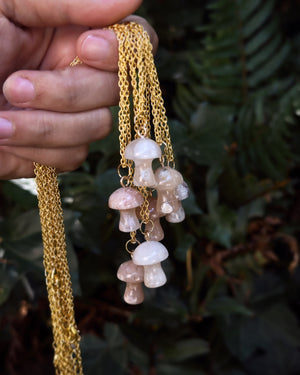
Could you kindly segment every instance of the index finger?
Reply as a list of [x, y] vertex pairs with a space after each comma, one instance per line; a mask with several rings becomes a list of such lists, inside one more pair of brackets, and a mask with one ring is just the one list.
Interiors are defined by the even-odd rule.
[[43, 27], [48, 26], [53, 27], [72, 24], [77, 25], [100, 27], [109, 25], [115, 23], [121, 19], [134, 12], [140, 5], [142, 0], [77, 0], [49, 0], [45, 1], [37, 0], [14, 0], [8, 1], [4, 0], [0, 0], [0, 8], [5, 16], [13, 22], [29, 27]]

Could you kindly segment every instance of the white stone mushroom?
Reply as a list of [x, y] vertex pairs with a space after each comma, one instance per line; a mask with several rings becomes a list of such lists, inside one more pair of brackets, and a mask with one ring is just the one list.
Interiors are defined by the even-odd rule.
[[136, 208], [142, 205], [144, 200], [143, 195], [137, 190], [133, 188], [129, 187], [121, 187], [112, 193], [109, 198], [108, 205], [111, 209], [119, 210], [120, 213], [119, 230], [123, 232], [131, 232], [137, 230], [140, 226], [140, 224], [136, 214]]
[[164, 245], [157, 241], [146, 241], [137, 246], [132, 256], [133, 262], [137, 265], [144, 266], [144, 283], [146, 287], [151, 288], [156, 288], [161, 286], [165, 284], [167, 279], [165, 274], [161, 266], [161, 262], [168, 257], [168, 252]]
[[188, 186], [186, 182], [183, 182], [183, 183], [177, 186], [175, 190], [175, 195], [179, 202], [179, 209], [176, 211], [171, 212], [170, 214], [166, 215], [166, 220], [169, 222], [174, 223], [178, 223], [182, 222], [185, 218], [185, 212], [180, 201], [181, 201], [188, 198], [190, 193], [189, 187]]
[[144, 294], [142, 286], [142, 282], [144, 281], [144, 268], [141, 266], [135, 265], [131, 259], [121, 264], [118, 270], [117, 275], [118, 279], [126, 283], [126, 287], [124, 295], [124, 299], [126, 303], [133, 305], [139, 304], [144, 301]]
[[179, 210], [181, 205], [176, 195], [176, 190], [177, 186], [183, 183], [183, 179], [181, 174], [173, 168], [169, 167], [161, 167], [156, 170], [155, 175], [156, 179], [157, 201], [157, 211], [159, 214], [166, 215]]
[[156, 181], [152, 168], [152, 160], [161, 157], [161, 150], [159, 146], [156, 142], [149, 138], [138, 138], [128, 144], [125, 150], [125, 158], [134, 161], [135, 165], [134, 177], [133, 182], [135, 186], [155, 187]]

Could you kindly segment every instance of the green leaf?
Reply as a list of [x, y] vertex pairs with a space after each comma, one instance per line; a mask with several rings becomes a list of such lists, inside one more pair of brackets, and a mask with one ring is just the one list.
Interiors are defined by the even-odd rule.
[[6, 302], [9, 297], [12, 290], [19, 278], [19, 276], [16, 270], [12, 267], [7, 267], [3, 265], [0, 265], [0, 306]]
[[239, 12], [240, 16], [243, 21], [251, 15], [258, 7], [261, 3], [261, 0], [246, 0], [248, 1], [243, 0], [239, 0]]
[[13, 200], [18, 206], [28, 210], [36, 206], [37, 204], [37, 199], [35, 195], [19, 186], [9, 181], [5, 181], [2, 186], [3, 192], [3, 193], [6, 197], [7, 198]]
[[209, 315], [215, 315], [213, 316], [232, 314], [238, 314], [248, 316], [253, 316], [253, 312], [248, 308], [235, 299], [231, 297], [227, 296], [221, 296], [223, 297], [218, 297], [212, 300], [207, 304], [206, 305], [206, 310]]
[[258, 85], [260, 83], [267, 80], [270, 76], [271, 77], [282, 64], [287, 57], [289, 52], [290, 52], [290, 45], [286, 43], [282, 45], [282, 46], [273, 57], [270, 61], [269, 59], [266, 64], [265, 64], [254, 72], [248, 79], [248, 83], [250, 87], [254, 87]]
[[37, 208], [35, 208], [17, 216], [12, 222], [10, 225], [13, 229], [11, 233], [11, 239], [14, 240], [20, 240], [36, 234], [41, 233], [41, 226], [40, 221], [39, 212]]
[[206, 235], [213, 241], [228, 248], [231, 246], [233, 233], [235, 226], [236, 221], [236, 217], [235, 213], [231, 209], [224, 205], [220, 205], [220, 206], [216, 208], [214, 212], [209, 215], [204, 216], [203, 218], [206, 225]]
[[97, 189], [98, 194], [107, 202], [110, 195], [115, 190], [120, 187], [120, 182], [118, 174], [116, 169], [108, 169], [103, 173], [96, 177], [95, 181]]
[[180, 239], [178, 245], [175, 250], [174, 254], [177, 259], [183, 262], [186, 262], [186, 255], [188, 251], [192, 249], [195, 244], [197, 240], [196, 239], [192, 234], [188, 233], [187, 233], [180, 237]]
[[267, 19], [271, 14], [274, 8], [274, 0], [266, 0], [261, 4], [263, 4], [253, 15], [246, 23], [246, 24], [243, 28], [243, 35], [245, 38], [249, 38]]
[[210, 351], [208, 342], [204, 340], [196, 338], [187, 339], [178, 341], [172, 345], [168, 345], [168, 348], [164, 348], [163, 354], [164, 360], [179, 362], [195, 357], [207, 354]]
[[179, 366], [178, 364], [174, 365], [170, 364], [165, 364], [160, 362], [157, 367], [157, 375], [205, 375], [205, 373], [198, 368], [194, 369], [186, 366]]
[[123, 335], [120, 334], [119, 328], [112, 324], [106, 324], [104, 328], [105, 332], [106, 341], [93, 335], [83, 335], [81, 342], [81, 348], [83, 359], [83, 363], [84, 373], [87, 375], [95, 375], [110, 374], [123, 375], [127, 365], [127, 347], [125, 344]]
[[195, 193], [191, 190], [190, 189], [190, 194], [188, 198], [181, 202], [187, 216], [190, 215], [200, 215], [203, 213], [196, 201], [196, 197]]
[[[277, 29], [278, 31], [279, 23], [274, 20], [273, 20], [265, 27], [264, 27], [255, 34], [253, 38], [252, 38], [246, 43], [245, 47], [245, 51], [247, 55], [251, 58], [252, 56], [250, 55], [259, 55], [263, 53], [270, 43], [271, 45], [274, 43], [274, 39], [273, 41], [274, 35], [281, 37], [280, 36], [280, 34], [276, 34]], [[265, 56], [264, 58], [260, 58], [261, 62], [265, 60]], [[249, 65], [247, 61], [247, 67], [249, 70]]]

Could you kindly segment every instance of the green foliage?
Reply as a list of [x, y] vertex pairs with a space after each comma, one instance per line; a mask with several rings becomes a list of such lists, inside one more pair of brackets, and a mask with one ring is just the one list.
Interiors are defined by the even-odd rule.
[[[75, 295], [76, 316], [82, 335], [81, 343], [85, 374], [232, 375], [294, 375], [300, 372], [299, 288], [300, 284], [300, 269], [297, 263], [299, 232], [299, 120], [300, 108], [299, 53], [300, 49], [299, 8], [288, 1], [284, 8], [281, 1], [263, 0], [176, 0], [145, 0], [140, 12], [152, 22], [159, 35], [161, 45], [156, 56], [158, 71], [165, 99], [177, 165], [191, 189], [191, 196], [183, 202], [187, 217], [183, 223], [174, 225], [164, 221], [165, 243], [171, 254], [163, 264], [169, 282], [162, 288], [145, 290], [145, 303], [140, 306], [127, 306], [122, 300], [124, 285], [116, 279], [116, 270], [122, 261], [129, 260], [123, 245], [129, 238], [118, 231], [118, 215], [107, 207], [108, 196], [120, 185], [116, 168], [119, 160], [117, 108], [112, 108], [115, 127], [107, 138], [92, 145], [88, 159], [79, 170], [59, 176], [64, 210], [70, 267]], [[13, 182], [1, 182], [0, 255], [0, 372], [4, 374], [51, 373], [51, 340], [42, 262], [42, 247], [36, 197]], [[296, 26], [290, 27], [289, 22], [294, 16]], [[284, 13], [290, 5], [290, 14]]]
[[[177, 115], [189, 126], [188, 135], [196, 142], [202, 135], [203, 127], [216, 126], [215, 131], [223, 142], [237, 142], [236, 164], [242, 174], [252, 173], [278, 180], [282, 179], [292, 164], [294, 157], [290, 144], [293, 132], [298, 131], [295, 104], [298, 100], [300, 88], [297, 77], [293, 71], [284, 75], [279, 72], [291, 52], [290, 42], [283, 37], [278, 18], [274, 10], [274, 1], [248, 1], [214, 1], [207, 6], [211, 11], [210, 23], [202, 27], [204, 35], [200, 49], [192, 50], [188, 56], [191, 68], [190, 76], [187, 83], [179, 85], [177, 95], [174, 101], [174, 105]], [[218, 139], [212, 144], [204, 141], [206, 148], [211, 146], [211, 156], [214, 150], [222, 159], [222, 143], [217, 149]], [[190, 157], [203, 164], [207, 164], [207, 159], [192, 153]], [[231, 134], [227, 139], [221, 132]]]

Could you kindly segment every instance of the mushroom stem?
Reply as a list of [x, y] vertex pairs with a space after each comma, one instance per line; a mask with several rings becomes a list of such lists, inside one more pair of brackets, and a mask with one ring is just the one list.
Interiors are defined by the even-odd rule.
[[182, 222], [185, 218], [185, 212], [182, 206], [181, 202], [179, 202], [180, 206], [178, 210], [176, 211], [171, 212], [170, 214], [166, 215], [166, 220], [171, 223], [178, 223]]
[[145, 232], [146, 232], [148, 236], [148, 240], [153, 241], [161, 241], [164, 237], [164, 232], [160, 222], [160, 218], [159, 217], [155, 219], [151, 217], [151, 221], [145, 225]]
[[161, 215], [169, 214], [174, 211], [176, 212], [180, 207], [179, 201], [176, 197], [175, 192], [175, 188], [168, 190], [161, 189], [157, 190], [158, 197], [157, 200], [157, 212]]
[[125, 291], [124, 296], [124, 301], [129, 304], [134, 305], [142, 303], [144, 300], [144, 294], [142, 286], [142, 283], [131, 283], [127, 282]]
[[139, 220], [138, 219], [136, 215], [136, 211], [134, 207], [130, 209], [124, 210], [120, 210], [120, 212], [119, 230], [123, 232], [129, 232], [137, 230], [140, 226]]
[[161, 262], [150, 265], [144, 265], [144, 283], [146, 287], [151, 288], [156, 288], [161, 286], [165, 284], [167, 280], [164, 272], [161, 266]]
[[135, 161], [135, 166], [134, 179], [133, 181], [135, 186], [140, 186], [153, 187], [156, 185], [156, 181], [152, 168], [152, 160], [136, 160], [135, 158], [134, 163]]

